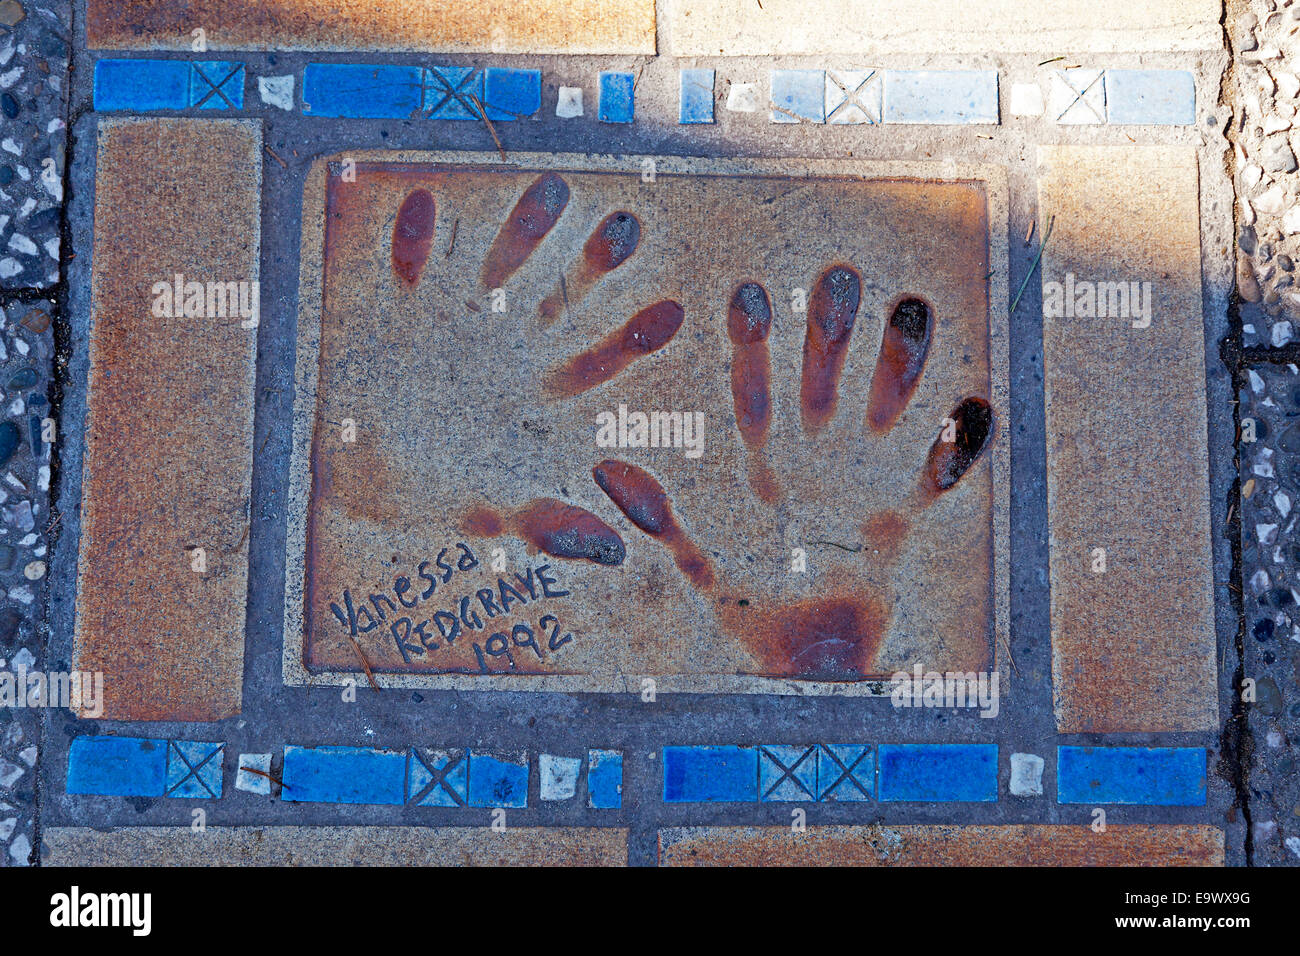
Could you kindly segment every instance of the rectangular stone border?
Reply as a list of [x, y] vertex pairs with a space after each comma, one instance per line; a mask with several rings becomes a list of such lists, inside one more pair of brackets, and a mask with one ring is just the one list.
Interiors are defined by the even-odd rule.
[[[1010, 463], [1008, 192], [1007, 170], [1001, 165], [913, 161], [775, 160], [718, 160], [677, 157], [564, 153], [510, 153], [512, 161], [504, 163], [496, 152], [358, 150], [315, 159], [304, 181], [292, 447], [289, 479], [281, 677], [287, 686], [336, 686], [365, 679], [360, 671], [309, 671], [304, 664], [303, 613], [307, 511], [311, 487], [309, 446], [316, 410], [324, 268], [324, 205], [328, 164], [345, 156], [355, 162], [408, 163], [620, 171], [640, 177], [643, 161], [650, 158], [658, 174], [679, 175], [849, 176], [869, 180], [910, 178], [979, 181], [985, 187], [989, 228], [989, 355], [992, 404], [998, 416], [991, 455], [993, 490], [993, 553], [994, 663], [1001, 687], [1009, 689]], [[386, 688], [528, 692], [639, 693], [641, 677], [653, 677], [660, 693], [774, 694], [804, 696], [888, 696], [891, 684], [881, 680], [841, 683], [739, 675], [623, 675], [621, 686], [586, 675], [541, 675], [507, 685], [466, 674], [374, 674], [374, 682]]]

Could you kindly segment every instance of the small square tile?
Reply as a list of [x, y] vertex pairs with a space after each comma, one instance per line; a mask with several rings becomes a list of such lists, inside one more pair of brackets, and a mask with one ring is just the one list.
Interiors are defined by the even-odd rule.
[[819, 748], [817, 797], [818, 801], [868, 801], [873, 799], [875, 791], [875, 766], [874, 753], [871, 747], [862, 745], [823, 745]]
[[541, 70], [489, 68], [484, 71], [484, 94], [483, 101], [489, 121], [510, 121], [534, 116], [541, 108]]
[[1106, 71], [1104, 81], [1107, 116], [1109, 123], [1131, 125], [1192, 125], [1195, 120], [1195, 81], [1192, 72], [1177, 70], [1111, 70]]
[[559, 801], [573, 798], [576, 793], [577, 782], [581, 769], [582, 759], [543, 754], [539, 754], [540, 798], [544, 801]]
[[484, 93], [483, 74], [473, 67], [435, 66], [423, 72], [424, 91], [422, 109], [431, 119], [454, 120], [476, 120], [480, 119], [475, 99], [482, 103]]
[[770, 75], [771, 85], [771, 109], [770, 118], [773, 123], [797, 123], [803, 121], [822, 123], [825, 119], [825, 81], [824, 70], [772, 70]]
[[529, 770], [527, 753], [491, 753], [471, 751], [469, 755], [468, 802], [471, 807], [493, 807], [522, 808], [527, 806]]
[[623, 756], [620, 751], [606, 750], [591, 750], [589, 754], [588, 783], [588, 806], [595, 809], [617, 809], [621, 807], [621, 799], [623, 775]]
[[817, 787], [817, 748], [808, 746], [767, 745], [759, 747], [759, 795], [761, 801], [814, 801]]
[[730, 111], [750, 113], [758, 112], [761, 108], [761, 91], [758, 83], [732, 83], [729, 89], [725, 107]]
[[598, 110], [598, 117], [601, 122], [610, 123], [633, 123], [635, 113], [634, 78], [632, 73], [606, 71], [599, 74], [600, 91]]
[[711, 124], [715, 121], [714, 98], [715, 71], [711, 69], [681, 69], [679, 73], [680, 99], [679, 124]]
[[1035, 82], [1026, 84], [1012, 84], [1009, 101], [1009, 111], [1013, 116], [1032, 117], [1042, 116], [1046, 107], [1041, 86]]
[[880, 72], [873, 70], [845, 71], [829, 71], [825, 72], [825, 115], [827, 124], [838, 125], [869, 124], [874, 125], [881, 123], [882, 87]]
[[1043, 758], [1031, 754], [1013, 753], [1010, 758], [1010, 774], [1009, 791], [1014, 796], [1043, 796], [1042, 777], [1045, 763]]
[[468, 802], [468, 763], [463, 750], [441, 750], [413, 748], [408, 756], [407, 790], [406, 803], [424, 806], [452, 807], [465, 806]]
[[201, 109], [242, 109], [244, 100], [245, 68], [242, 63], [215, 61], [192, 62], [189, 84], [189, 105]]
[[1075, 125], [1100, 124], [1105, 123], [1106, 109], [1104, 70], [1076, 68], [1074, 69], [1053, 71], [1048, 101], [1048, 111], [1052, 120], [1058, 124]]
[[258, 91], [260, 100], [267, 105], [287, 111], [292, 111], [294, 107], [294, 98], [295, 78], [293, 74], [274, 76], [258, 76]]
[[563, 119], [581, 117], [584, 112], [582, 88], [576, 87], [561, 86], [559, 89], [556, 110], [556, 116]]
[[212, 799], [222, 796], [224, 749], [224, 744], [186, 741], [171, 741], [168, 749], [167, 762], [166, 795], [170, 797]]
[[[271, 780], [263, 774], [269, 774], [271, 769], [272, 753], [263, 754], [239, 754], [235, 788], [239, 790], [260, 795], [271, 795]], [[259, 771], [261, 773], [252, 773], [248, 770]]]

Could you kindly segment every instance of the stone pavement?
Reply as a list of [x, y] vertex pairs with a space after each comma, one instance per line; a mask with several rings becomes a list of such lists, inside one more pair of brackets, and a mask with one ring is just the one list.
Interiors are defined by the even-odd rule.
[[877, 3], [717, 2], [353, 3], [329, 22], [293, 4], [0, 0], [0, 62], [13, 44], [24, 191], [0, 195], [4, 316], [2, 474], [0, 667], [40, 673], [46, 707], [0, 707], [0, 831], [6, 864], [439, 864], [1268, 865], [1300, 862], [1295, 762], [1300, 683], [1287, 459], [1297, 357], [1280, 327], [1282, 239], [1241, 222], [1257, 187], [1292, 195], [1282, 167], [1257, 176], [1248, 91], [1299, 53], [1287, 4], [1260, 12], [1259, 69], [1244, 52], [1245, 3], [1224, 36], [1220, 3]]

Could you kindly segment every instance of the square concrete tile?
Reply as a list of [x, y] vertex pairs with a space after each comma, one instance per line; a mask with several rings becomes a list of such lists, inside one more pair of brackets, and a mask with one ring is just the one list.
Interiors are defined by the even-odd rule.
[[[307, 184], [293, 478], [285, 663], [290, 681], [330, 680], [359, 671], [362, 656], [381, 682], [448, 687], [620, 690], [644, 676], [664, 690], [880, 693], [879, 679], [919, 663], [941, 670], [989, 670], [1004, 608], [1005, 382], [996, 289], [1004, 287], [1003, 186], [995, 170], [967, 169], [940, 183], [935, 166], [658, 160], [654, 189], [619, 166], [582, 157], [515, 154], [509, 169], [487, 156], [409, 154], [360, 158], [355, 182], [344, 182], [334, 161], [320, 161]], [[657, 413], [655, 443], [637, 429], [644, 413]]]

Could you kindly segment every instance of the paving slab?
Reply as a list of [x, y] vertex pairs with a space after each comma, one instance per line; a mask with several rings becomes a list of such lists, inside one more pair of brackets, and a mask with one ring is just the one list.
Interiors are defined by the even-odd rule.
[[877, 0], [867, 7], [853, 0], [765, 0], [761, 5], [747, 0], [713, 0], [707, 3], [674, 2], [668, 6], [669, 50], [675, 56], [791, 56], [825, 54], [915, 53], [930, 56], [947, 53], [982, 54], [992, 51], [1011, 53], [1057, 50], [1084, 53], [1209, 50], [1222, 47], [1221, 4], [1206, 0], [1104, 0], [1084, 5], [1064, 0], [1043, 0], [1030, 4], [1014, 0], [991, 0], [976, 6], [956, 0]]
[[1054, 698], [1060, 732], [1186, 731], [1211, 729], [1218, 724], [1206, 416], [1197, 161], [1193, 148], [1172, 146], [1126, 147], [1056, 146], [1039, 148], [1039, 235], [1051, 230], [1042, 259], [1043, 323]]
[[1101, 834], [1084, 825], [1019, 825], [813, 826], [796, 833], [788, 826], [756, 827], [690, 827], [659, 830], [659, 865], [669, 866], [1222, 866], [1224, 862], [1224, 832], [1208, 825], [1110, 825]]
[[327, 14], [311, 2], [267, 3], [262, 0], [87, 0], [86, 41], [91, 49], [191, 50], [194, 29], [203, 29], [209, 50], [325, 50], [525, 53], [534, 54], [655, 54], [655, 0], [521, 0], [506, 4], [488, 0], [350, 0], [331, 5]]
[[107, 830], [73, 827], [55, 827], [44, 830], [44, 866], [614, 866], [626, 866], [628, 830], [619, 828], [575, 827], [512, 827], [496, 830], [489, 827], [277, 826], [209, 827], [200, 834], [187, 827], [141, 827]]
[[103, 120], [98, 137], [88, 405], [74, 656], [76, 669], [104, 674], [104, 719], [215, 720], [239, 713], [243, 671], [260, 234], [261, 127], [250, 120]]
[[661, 691], [882, 693], [882, 679], [912, 666], [969, 672], [995, 668], [994, 638], [1005, 631], [1006, 454], [1005, 317], [992, 304], [1005, 296], [1005, 185], [998, 169], [915, 164], [725, 161], [532, 155], [383, 153], [340, 156], [316, 162], [306, 184], [284, 659], [288, 682], [335, 683], [367, 673], [380, 684], [451, 688], [622, 691], [650, 678]]

